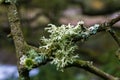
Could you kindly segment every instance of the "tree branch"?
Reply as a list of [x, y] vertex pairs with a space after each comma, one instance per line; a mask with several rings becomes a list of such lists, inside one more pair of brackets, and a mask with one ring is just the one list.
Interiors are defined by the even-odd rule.
[[117, 16], [117, 17], [109, 21], [108, 22], [106, 26], [110, 28], [109, 29], [108, 31], [111, 35], [118, 45], [120, 48], [120, 38], [116, 35], [115, 31], [111, 29], [112, 26], [119, 21], [120, 21], [120, 15]]
[[[120, 78], [116, 77], [113, 76], [105, 72], [94, 66], [91, 62], [87, 61], [79, 60], [77, 60], [72, 64], [69, 65], [65, 68], [70, 67], [76, 67], [81, 68], [87, 71], [89, 71], [89, 72], [94, 74], [106, 80], [120, 80]], [[113, 25], [119, 21], [120, 21], [120, 16], [118, 16], [118, 17], [111, 20], [100, 25], [98, 32], [104, 31], [109, 31], [110, 33], [115, 40], [118, 44], [119, 45], [120, 44], [119, 39], [116, 35], [115, 32], [114, 33], [111, 29], [110, 32], [109, 30], [111, 27]], [[82, 38], [75, 38], [77, 39], [73, 39], [74, 41], [78, 41]], [[50, 61], [48, 60], [46, 60], [45, 64]], [[40, 65], [35, 65], [38, 66]], [[43, 64], [44, 66], [44, 63]]]
[[25, 69], [21, 66], [19, 62], [21, 61], [19, 61], [21, 56], [24, 54], [25, 54], [26, 46], [26, 41], [24, 39], [22, 31], [20, 28], [21, 24], [20, 23], [20, 19], [19, 18], [17, 9], [15, 4], [6, 4], [5, 6], [7, 10], [9, 23], [11, 28], [11, 34], [13, 38], [16, 50], [17, 57], [18, 61], [17, 62], [19, 74], [19, 80], [24, 80], [22, 79], [27, 80], [31, 79], [29, 77], [29, 70]]
[[116, 42], [120, 49], [120, 38], [117, 36], [115, 31], [110, 29], [109, 32], [110, 34]]
[[107, 22], [104, 23], [100, 25], [99, 31], [108, 31], [113, 38], [115, 40], [119, 47], [120, 47], [120, 38], [118, 37], [113, 29], [111, 29], [114, 24], [120, 21], [120, 16], [119, 14], [116, 18], [112, 19]]
[[110, 26], [112, 26], [119, 21], [120, 21], [120, 15], [117, 16], [117, 17], [107, 22], [109, 25]]
[[106, 80], [120, 80], [120, 79], [109, 74], [104, 72], [105, 71], [103, 71], [99, 69], [94, 66], [93, 66], [92, 62], [80, 60], [76, 60], [73, 62], [74, 63], [67, 66], [68, 67], [76, 67], [81, 68], [94, 74]]

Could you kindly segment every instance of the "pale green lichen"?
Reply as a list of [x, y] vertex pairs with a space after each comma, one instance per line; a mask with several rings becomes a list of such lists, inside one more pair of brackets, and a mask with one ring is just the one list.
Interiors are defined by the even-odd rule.
[[81, 21], [75, 26], [70, 24], [66, 25], [62, 25], [59, 27], [56, 26], [52, 24], [49, 24], [50, 27], [46, 28], [45, 29], [50, 33], [49, 38], [47, 38], [43, 37], [41, 40], [43, 45], [42, 45], [39, 47], [41, 51], [40, 53], [34, 52], [36, 51], [32, 49], [25, 54], [27, 55], [23, 55], [20, 59], [20, 64], [23, 65], [29, 69], [31, 69], [34, 64], [38, 64], [43, 62], [46, 58], [46, 57], [52, 60], [51, 63], [51, 64], [55, 64], [57, 67], [57, 69], [63, 70], [63, 68], [69, 64], [72, 64], [77, 57], [78, 59], [78, 55], [74, 53], [77, 48], [76, 41], [74, 41], [74, 38], [78, 37], [80, 42], [81, 41], [85, 40], [91, 35], [96, 34], [97, 31], [99, 27], [99, 25], [97, 24], [88, 28], [87, 28], [83, 26], [84, 22], [82, 21]]
[[33, 66], [41, 63], [45, 60], [45, 56], [39, 53], [38, 53], [34, 51], [36, 50], [32, 49], [30, 50], [25, 54], [27, 55], [23, 55], [20, 59], [20, 64], [24, 66], [29, 69], [32, 69]]
[[67, 65], [74, 62], [74, 59], [78, 58], [78, 55], [73, 52], [77, 49], [76, 41], [75, 43], [73, 40], [75, 37], [79, 37], [82, 39], [80, 40], [88, 38], [90, 35], [95, 34], [96, 34], [97, 31], [99, 26], [97, 23], [96, 25], [89, 27], [91, 28], [85, 28], [85, 30], [82, 30], [82, 28], [84, 23], [85, 22], [81, 21], [75, 26], [70, 24], [66, 25], [62, 25], [59, 27], [56, 26], [52, 24], [50, 24], [48, 25], [52, 27], [45, 28], [50, 34], [49, 38], [42, 37], [44, 38], [40, 39], [43, 41], [41, 42], [45, 44], [39, 48], [41, 48], [41, 52], [45, 54], [46, 55], [52, 54], [54, 56], [50, 58], [54, 60], [51, 61], [51, 63], [56, 65], [57, 67], [57, 69], [61, 69], [65, 67]]

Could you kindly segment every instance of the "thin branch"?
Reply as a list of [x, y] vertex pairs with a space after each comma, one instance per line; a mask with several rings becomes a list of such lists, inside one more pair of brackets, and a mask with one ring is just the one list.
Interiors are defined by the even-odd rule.
[[120, 21], [120, 15], [117, 16], [117, 17], [107, 22], [109, 25], [110, 26], [112, 26], [119, 21]]
[[107, 22], [104, 23], [100, 25], [99, 31], [108, 31], [113, 38], [115, 40], [119, 47], [120, 47], [120, 39], [117, 35], [113, 29], [111, 29], [114, 24], [120, 21], [120, 16], [119, 14], [116, 18], [112, 19]]
[[117, 36], [115, 31], [113, 30], [109, 30], [110, 35], [111, 35], [118, 45], [120, 49], [120, 38]]
[[118, 45], [120, 48], [120, 38], [116, 35], [115, 31], [110, 28], [111, 27], [116, 23], [120, 21], [120, 15], [117, 16], [117, 17], [107, 22], [107, 23], [106, 27], [109, 27], [109, 30], [108, 30], [111, 35]]
[[94, 74], [106, 80], [120, 80], [120, 79], [111, 75], [107, 73], [106, 73], [93, 65], [92, 62], [80, 60], [76, 60], [73, 64], [68, 65], [67, 67], [76, 67], [81, 68]]

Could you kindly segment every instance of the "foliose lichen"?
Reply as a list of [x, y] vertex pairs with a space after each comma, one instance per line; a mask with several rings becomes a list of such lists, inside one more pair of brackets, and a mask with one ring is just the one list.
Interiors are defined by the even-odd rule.
[[41, 63], [45, 60], [45, 56], [40, 53], [38, 53], [33, 49], [30, 50], [24, 55], [20, 58], [20, 64], [24, 66], [29, 69], [32, 69], [33, 66]]

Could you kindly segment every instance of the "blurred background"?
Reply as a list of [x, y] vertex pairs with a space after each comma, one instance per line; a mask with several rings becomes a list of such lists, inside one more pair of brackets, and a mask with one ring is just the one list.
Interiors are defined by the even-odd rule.
[[[44, 31], [44, 28], [47, 27], [47, 24], [51, 23], [55, 24], [59, 26], [62, 24], [66, 24], [70, 23], [74, 25], [79, 21], [82, 20], [85, 22], [85, 26], [88, 27], [95, 24], [96, 23], [102, 23], [111, 19], [114, 18], [120, 14], [120, 0], [19, 0], [18, 5], [17, 3], [19, 13], [21, 20], [22, 25], [21, 27], [23, 31], [25, 38], [26, 41], [30, 44], [36, 46], [40, 46], [40, 37], [50, 35]], [[108, 73], [112, 74], [112, 75], [120, 77], [120, 63], [115, 56], [115, 53], [118, 48], [117, 44], [107, 32], [100, 32], [95, 35], [91, 37], [87, 41], [83, 43], [79, 43], [79, 50], [76, 52], [79, 53], [81, 59], [85, 60], [89, 60], [94, 62], [94, 65]], [[0, 9], [0, 80], [17, 80], [18, 72], [17, 74], [17, 69], [16, 65], [17, 61], [16, 57], [14, 44], [12, 38], [7, 36], [10, 32], [10, 30], [6, 12], [3, 6], [1, 4]], [[73, 68], [67, 69], [66, 68], [64, 72], [57, 71], [55, 67], [55, 66], [48, 64], [33, 70], [30, 74], [32, 80], [103, 80], [95, 75], [81, 69]], [[120, 22], [119, 22], [115, 24], [113, 28], [120, 37]]]

